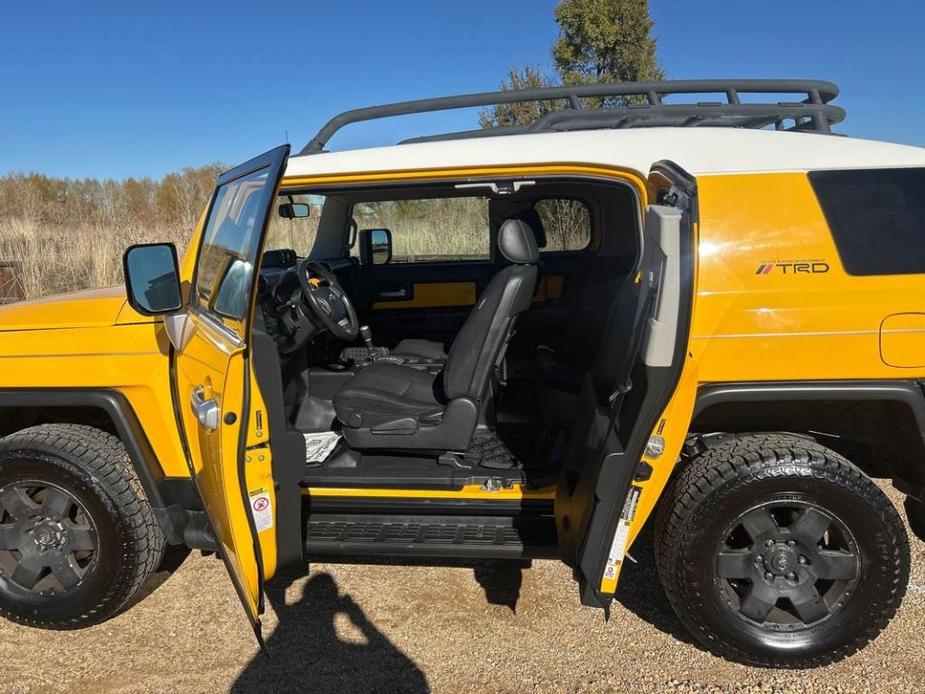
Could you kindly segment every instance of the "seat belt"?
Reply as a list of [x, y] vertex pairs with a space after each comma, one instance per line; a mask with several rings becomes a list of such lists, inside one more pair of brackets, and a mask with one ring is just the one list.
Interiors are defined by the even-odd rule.
[[658, 295], [659, 281], [659, 275], [650, 263], [644, 263], [639, 279], [636, 284], [638, 295], [632, 324], [634, 329], [630, 339], [630, 343], [625, 359], [615, 380], [616, 384], [608, 399], [608, 403], [612, 416], [617, 416], [627, 395], [633, 388], [631, 377], [632, 370], [639, 353], [646, 328], [645, 321]]

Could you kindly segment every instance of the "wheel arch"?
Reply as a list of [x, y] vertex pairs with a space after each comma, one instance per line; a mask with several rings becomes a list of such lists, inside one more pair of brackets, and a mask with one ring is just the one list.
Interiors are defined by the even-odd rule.
[[721, 383], [702, 386], [699, 391], [690, 427], [691, 434], [718, 432], [739, 433], [761, 431], [780, 431], [807, 434], [849, 459], [870, 476], [890, 477], [901, 491], [921, 501], [925, 501], [925, 395], [919, 382], [911, 380], [853, 381], [830, 381]]
[[130, 403], [122, 393], [113, 389], [0, 389], [0, 438], [37, 424], [48, 423], [66, 423], [91, 425], [115, 435], [125, 447], [157, 520], [169, 544], [182, 544], [188, 516], [187, 509], [197, 509], [200, 503], [189, 480], [165, 477], [158, 459]]

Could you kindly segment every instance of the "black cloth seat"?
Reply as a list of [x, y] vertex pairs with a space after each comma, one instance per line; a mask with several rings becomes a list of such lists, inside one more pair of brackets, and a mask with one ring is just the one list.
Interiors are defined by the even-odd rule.
[[517, 316], [530, 306], [536, 283], [539, 254], [532, 228], [520, 219], [507, 219], [499, 229], [497, 242], [499, 255], [507, 264], [492, 277], [452, 344], [442, 370], [435, 374], [398, 363], [374, 362], [361, 370], [334, 395], [333, 405], [347, 442], [353, 449], [385, 448], [465, 451], [477, 423], [482, 400], [489, 386], [491, 376], [504, 354]]

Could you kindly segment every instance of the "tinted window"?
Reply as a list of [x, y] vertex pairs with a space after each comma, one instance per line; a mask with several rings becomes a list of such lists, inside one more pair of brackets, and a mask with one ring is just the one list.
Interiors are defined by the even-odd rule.
[[217, 190], [205, 231], [197, 268], [195, 297], [198, 304], [205, 309], [231, 319], [240, 320], [245, 316], [256, 258], [271, 187], [268, 183], [268, 171], [264, 169], [225, 184]]
[[905, 169], [812, 172], [810, 178], [834, 238], [842, 263], [850, 275], [877, 275], [925, 273], [925, 168]]

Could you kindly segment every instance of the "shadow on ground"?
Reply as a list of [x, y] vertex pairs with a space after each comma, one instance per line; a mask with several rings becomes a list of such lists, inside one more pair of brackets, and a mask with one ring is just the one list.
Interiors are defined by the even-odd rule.
[[314, 574], [307, 582], [294, 604], [287, 604], [285, 597], [286, 588], [305, 575], [297, 569], [287, 571], [267, 586], [267, 596], [279, 619], [279, 625], [266, 641], [270, 657], [258, 652], [232, 686], [231, 692], [303, 691], [386, 692], [428, 692], [429, 688], [425, 674], [372, 623], [350, 595], [341, 594], [333, 577], [327, 573]]
[[633, 545], [631, 553], [636, 562], [628, 561], [621, 573], [619, 585], [615, 598], [615, 603], [632, 612], [641, 619], [663, 632], [682, 642], [700, 647], [690, 636], [675, 614], [669, 602], [658, 575], [655, 562], [654, 549], [654, 536], [651, 523], [646, 525]]
[[[257, 653], [232, 686], [231, 692], [278, 691], [427, 692], [430, 688], [425, 673], [377, 628], [350, 595], [341, 593], [335, 580], [329, 573], [315, 573], [306, 583], [297, 600], [291, 604], [286, 603], [286, 589], [305, 575], [300, 566], [285, 570], [267, 586], [267, 597], [278, 617], [279, 625], [266, 641], [270, 657]], [[522, 572], [530, 562], [485, 562], [433, 562], [440, 565], [471, 567], [475, 578], [484, 591], [487, 603], [504, 606], [515, 612], [522, 582]], [[351, 563], [365, 563], [363, 558], [355, 558]], [[377, 563], [403, 563], [399, 561], [384, 562], [380, 559]]]
[[[267, 597], [279, 619], [279, 625], [266, 642], [270, 657], [258, 652], [232, 686], [231, 692], [283, 691], [426, 692], [430, 690], [427, 678], [414, 662], [381, 632], [349, 594], [342, 594], [334, 578], [327, 572], [315, 574], [306, 582], [298, 598], [291, 605], [286, 602], [286, 589], [305, 575], [303, 567], [297, 566], [283, 572], [267, 586]], [[655, 566], [652, 533], [647, 527], [634, 545], [632, 554], [638, 561], [624, 567], [616, 602], [656, 628], [685, 643], [694, 643], [675, 615], [660, 584]], [[484, 590], [487, 603], [506, 607], [515, 613], [523, 580], [523, 570], [530, 567], [530, 562], [492, 561], [450, 561], [425, 562], [434, 565], [472, 568], [474, 578]], [[402, 560], [356, 557], [348, 563], [405, 564]]]
[[530, 567], [531, 561], [482, 561], [473, 563], [473, 571], [474, 577], [484, 591], [486, 600], [489, 604], [507, 607], [515, 614], [523, 579], [523, 570]]
[[162, 561], [158, 568], [147, 580], [122, 610], [126, 611], [148, 597], [162, 586], [179, 569], [191, 552], [190, 548], [183, 546], [167, 546]]

